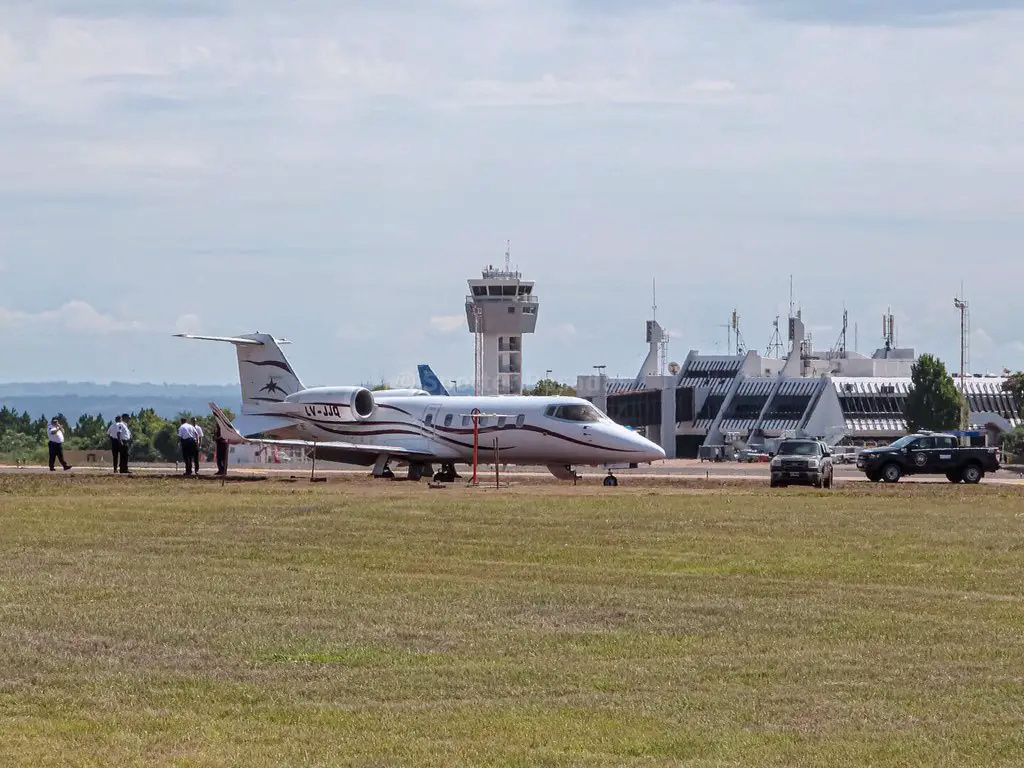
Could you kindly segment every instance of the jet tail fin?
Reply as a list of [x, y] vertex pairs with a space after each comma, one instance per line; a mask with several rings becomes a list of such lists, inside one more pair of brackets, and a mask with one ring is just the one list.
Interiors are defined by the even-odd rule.
[[428, 364], [418, 364], [418, 371], [420, 380], [421, 388], [431, 395], [449, 396], [450, 394], [441, 382]]
[[185, 334], [175, 334], [180, 338], [226, 342], [235, 346], [239, 370], [243, 413], [257, 412], [262, 404], [281, 402], [287, 396], [305, 388], [280, 348], [280, 344], [291, 343], [283, 339], [276, 339], [268, 334], [255, 333], [234, 337], [205, 336]]

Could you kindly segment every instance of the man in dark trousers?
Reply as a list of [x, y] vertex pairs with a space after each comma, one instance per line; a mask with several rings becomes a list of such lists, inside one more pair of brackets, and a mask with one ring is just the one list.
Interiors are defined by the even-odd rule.
[[128, 425], [129, 419], [129, 414], [122, 414], [120, 421], [119, 435], [120, 443], [119, 460], [120, 458], [120, 472], [123, 474], [129, 474], [128, 464], [129, 452], [129, 446], [132, 439], [132, 434]]
[[110, 442], [110, 449], [112, 454], [113, 468], [114, 473], [118, 472], [121, 445], [120, 438], [121, 421], [122, 417], [117, 415], [114, 422], [108, 429], [108, 435]]
[[198, 475], [197, 448], [196, 432], [186, 418], [181, 418], [178, 433], [182, 454], [185, 465], [185, 477], [192, 476], [194, 461], [197, 476]]
[[68, 470], [72, 468], [70, 464], [66, 463], [63, 454], [63, 445], [65, 440], [64, 431], [59, 422], [57, 417], [53, 417], [48, 427], [49, 451], [49, 471], [55, 471], [55, 464], [58, 459], [64, 470]]
[[215, 419], [215, 454], [217, 470], [216, 474], [220, 476], [226, 476], [227, 472], [228, 458], [228, 445], [227, 441], [222, 435], [219, 422]]

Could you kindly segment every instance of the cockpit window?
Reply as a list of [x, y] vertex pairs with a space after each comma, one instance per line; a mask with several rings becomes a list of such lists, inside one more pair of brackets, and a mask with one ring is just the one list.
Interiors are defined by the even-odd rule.
[[580, 422], [597, 422], [602, 420], [602, 414], [596, 407], [588, 403], [582, 403], [578, 404], [554, 405], [548, 407], [544, 413], [548, 417], [567, 421]]

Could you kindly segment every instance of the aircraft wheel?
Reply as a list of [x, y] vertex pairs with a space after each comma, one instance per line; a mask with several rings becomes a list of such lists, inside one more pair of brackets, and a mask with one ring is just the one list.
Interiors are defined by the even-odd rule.
[[604, 478], [603, 483], [604, 487], [617, 487], [618, 483], [617, 478], [613, 475], [610, 474]]

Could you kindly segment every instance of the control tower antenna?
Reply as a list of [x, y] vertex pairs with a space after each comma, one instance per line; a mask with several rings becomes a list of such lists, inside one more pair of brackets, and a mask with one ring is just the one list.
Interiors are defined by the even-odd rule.
[[510, 240], [506, 240], [505, 263], [505, 273], [511, 273], [510, 260]]
[[954, 305], [960, 314], [960, 376], [959, 380], [961, 397], [961, 409], [960, 426], [961, 430], [966, 430], [968, 426], [968, 411], [965, 388], [966, 373], [969, 366], [969, 349], [970, 321], [969, 304], [967, 300], [963, 298], [963, 289], [962, 284], [960, 296], [954, 298]]
[[790, 282], [789, 301], [789, 316], [790, 318], [794, 317], [794, 303], [793, 282], [793, 278], [792, 273], [789, 277]]
[[781, 359], [783, 355], [783, 345], [779, 328], [779, 316], [777, 315], [773, 322], [773, 332], [766, 351], [766, 358]]

